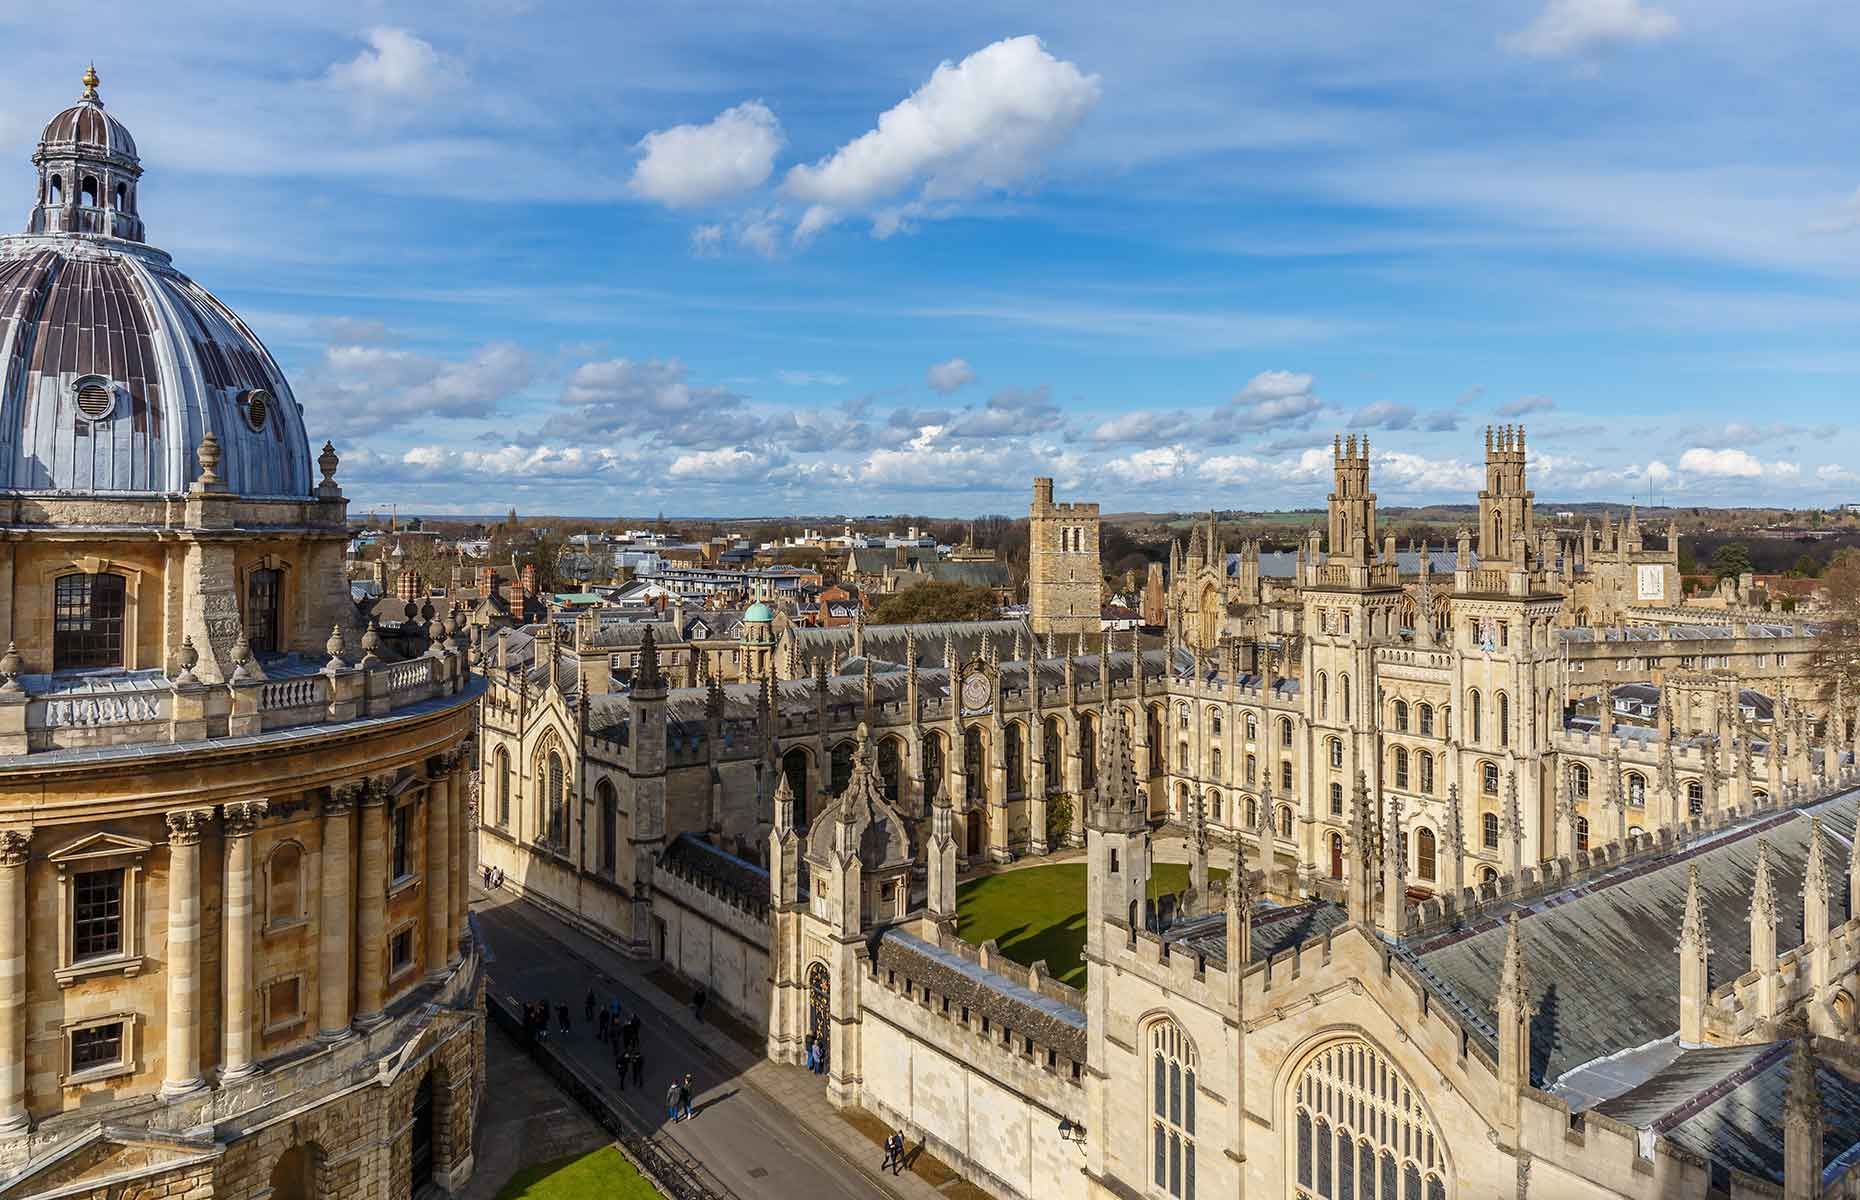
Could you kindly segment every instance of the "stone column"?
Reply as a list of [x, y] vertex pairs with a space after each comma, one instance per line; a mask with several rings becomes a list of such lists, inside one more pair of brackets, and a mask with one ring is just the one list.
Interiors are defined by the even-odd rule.
[[252, 832], [268, 806], [264, 799], [226, 804], [221, 811], [225, 851], [225, 940], [221, 1085], [238, 1081], [256, 1072], [252, 1057], [252, 1002], [256, 991], [253, 964], [253, 861]]
[[352, 813], [364, 786], [358, 782], [333, 787], [323, 803], [317, 974], [319, 985], [319, 1039], [330, 1044], [351, 1036], [352, 912], [353, 881], [351, 867]]
[[213, 812], [209, 808], [172, 811], [165, 816], [169, 832], [167, 960], [166, 1023], [164, 1050], [165, 1073], [161, 1093], [164, 1098], [183, 1096], [205, 1088], [200, 1069], [198, 995], [200, 920], [200, 841]]
[[448, 755], [430, 762], [431, 779], [426, 802], [425, 879], [427, 916], [425, 934], [427, 979], [437, 981], [445, 976], [450, 956], [447, 947], [454, 939], [452, 932], [451, 828], [454, 781], [449, 769]]
[[385, 914], [387, 851], [386, 811], [390, 777], [380, 777], [370, 780], [360, 799], [361, 823], [357, 889], [359, 910], [356, 926], [358, 968], [355, 1026], [366, 1032], [385, 1021], [384, 1004], [385, 982]]
[[467, 755], [462, 751], [454, 755], [451, 794], [452, 806], [449, 826], [451, 851], [450, 868], [450, 897], [447, 942], [448, 963], [455, 965], [462, 960], [461, 946], [466, 938], [468, 909], [472, 872], [469, 849], [476, 839], [469, 812], [472, 782]]
[[28, 900], [26, 882], [31, 833], [24, 830], [0, 830], [0, 1136], [22, 1135], [30, 1126], [26, 1103], [25, 1020], [25, 973]]

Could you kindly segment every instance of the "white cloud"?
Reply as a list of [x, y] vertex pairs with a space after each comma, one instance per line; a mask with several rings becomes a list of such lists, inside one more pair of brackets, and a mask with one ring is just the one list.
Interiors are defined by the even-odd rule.
[[1766, 474], [1765, 464], [1746, 451], [1734, 448], [1714, 449], [1695, 447], [1682, 452], [1678, 464], [1681, 471], [1698, 476], [1729, 478], [1759, 478]]
[[331, 65], [326, 74], [328, 84], [369, 101], [422, 99], [463, 84], [467, 74], [459, 62], [408, 30], [378, 25], [363, 35], [367, 45], [353, 59]]
[[1513, 53], [1540, 58], [1581, 57], [1612, 46], [1660, 41], [1678, 32], [1679, 22], [1672, 14], [1636, 0], [1547, 0], [1544, 8], [1526, 28], [1501, 38], [1501, 44]]
[[1202, 418], [1185, 411], [1146, 410], [1128, 412], [1101, 422], [1092, 428], [1086, 436], [1089, 441], [1102, 444], [1121, 443], [1171, 443], [1190, 437], [1202, 423]]
[[1553, 411], [1556, 407], [1556, 403], [1551, 397], [1542, 395], [1530, 395], [1500, 406], [1496, 411], [1498, 415], [1506, 417], [1515, 417], [1537, 412]]
[[573, 443], [598, 443], [651, 436], [667, 444], [693, 448], [714, 448], [735, 442], [729, 426], [740, 418], [740, 411], [747, 398], [722, 386], [693, 386], [686, 366], [678, 360], [637, 360], [618, 358], [582, 364], [571, 374], [561, 400], [565, 410], [556, 412], [540, 427], [537, 440], [559, 439]]
[[693, 452], [677, 456], [666, 470], [670, 478], [716, 482], [752, 482], [766, 475], [767, 469], [779, 463], [767, 454], [757, 453], [738, 447]]
[[673, 208], [705, 205], [753, 190], [767, 180], [784, 140], [780, 124], [772, 111], [759, 101], [749, 101], [726, 110], [706, 125], [682, 125], [649, 133], [637, 144], [642, 153], [629, 185], [636, 194]]
[[1228, 433], [1254, 431], [1281, 426], [1306, 425], [1322, 406], [1322, 402], [1312, 391], [1313, 378], [1310, 374], [1278, 370], [1257, 373], [1232, 400], [1215, 411], [1213, 421], [1216, 431]]
[[1391, 430], [1400, 430], [1412, 427], [1417, 417], [1416, 411], [1410, 406], [1393, 401], [1384, 400], [1375, 402], [1358, 409], [1351, 417], [1349, 423], [1353, 428], [1379, 428]]
[[911, 218], [932, 215], [932, 209], [980, 192], [1008, 189], [1030, 178], [1068, 137], [1100, 97], [1099, 79], [1048, 53], [1036, 36], [999, 40], [955, 64], [944, 61], [918, 90], [879, 117], [876, 127], [813, 164], [796, 164], [787, 174], [783, 189], [810, 206], [795, 231], [796, 240], [806, 240], [851, 211], [871, 214], [875, 234], [888, 237]]
[[931, 389], [943, 395], [949, 395], [976, 379], [975, 371], [966, 360], [957, 357], [933, 365], [926, 371], [926, 382]]
[[463, 360], [447, 361], [384, 345], [342, 344], [328, 346], [319, 362], [301, 376], [297, 390], [306, 403], [306, 420], [315, 434], [328, 437], [373, 434], [419, 422], [492, 416], [501, 402], [527, 387], [535, 375], [528, 353], [513, 343], [499, 342], [483, 345]]
[[1124, 457], [1110, 459], [1103, 464], [1101, 472], [1106, 478], [1128, 485], [1148, 486], [1172, 482], [1182, 478], [1194, 467], [1196, 459], [1195, 453], [1181, 446], [1147, 448]]
[[1050, 390], [1045, 384], [1032, 389], [1007, 388], [993, 394], [984, 406], [959, 413], [950, 424], [948, 432], [951, 437], [976, 438], [1010, 437], [1057, 429], [1063, 422], [1063, 415], [1051, 398]]

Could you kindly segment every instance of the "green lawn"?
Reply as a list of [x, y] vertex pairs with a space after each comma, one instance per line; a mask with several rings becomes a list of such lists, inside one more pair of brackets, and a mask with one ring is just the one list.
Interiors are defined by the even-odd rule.
[[608, 1145], [587, 1153], [527, 1168], [514, 1175], [498, 1193], [496, 1200], [664, 1200], [663, 1195], [649, 1184], [615, 1146]]
[[[1003, 872], [961, 884], [958, 890], [958, 932], [963, 939], [977, 945], [994, 938], [1005, 956], [1026, 966], [1043, 959], [1052, 975], [1063, 983], [1082, 988], [1085, 982], [1084, 966], [1086, 865], [1080, 861]], [[1183, 891], [1188, 885], [1188, 866], [1181, 864], [1155, 864], [1151, 872], [1150, 896]], [[1227, 871], [1216, 868], [1210, 870], [1211, 879], [1225, 879]]]

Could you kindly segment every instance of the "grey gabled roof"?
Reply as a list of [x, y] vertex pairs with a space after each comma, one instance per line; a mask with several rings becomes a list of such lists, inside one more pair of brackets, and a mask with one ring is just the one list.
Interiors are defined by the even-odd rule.
[[[1782, 945], [1801, 924], [1801, 887], [1811, 815], [1822, 817], [1830, 887], [1843, 891], [1848, 844], [1854, 832], [1854, 798], [1851, 794], [1806, 808], [1766, 816], [1702, 840], [1686, 850], [1652, 862], [1632, 862], [1604, 876], [1534, 900], [1520, 908], [1520, 930], [1537, 1012], [1532, 1023], [1532, 1082], [1553, 1083], [1574, 1067], [1670, 1037], [1678, 1028], [1678, 936], [1685, 905], [1688, 865], [1698, 865], [1703, 909], [1711, 939], [1710, 986], [1716, 988], [1748, 970], [1750, 894], [1760, 835], [1769, 839]], [[1411, 941], [1406, 945], [1436, 980], [1491, 1025], [1506, 936], [1503, 912], [1483, 913], [1474, 926]]]

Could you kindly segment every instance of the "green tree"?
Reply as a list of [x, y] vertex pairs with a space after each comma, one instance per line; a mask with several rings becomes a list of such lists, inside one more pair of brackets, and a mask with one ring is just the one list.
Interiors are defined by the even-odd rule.
[[871, 622], [875, 624], [892, 624], [984, 620], [996, 617], [997, 609], [991, 589], [958, 583], [927, 582], [886, 598], [872, 614]]
[[1798, 557], [1792, 568], [1792, 572], [1797, 575], [1808, 578], [1816, 577], [1820, 574], [1822, 567], [1821, 561], [1813, 555], [1805, 552]]
[[1711, 571], [1720, 579], [1737, 576], [1754, 570], [1748, 548], [1743, 542], [1730, 542], [1719, 546], [1713, 553], [1711, 560]]
[[1844, 694], [1850, 704], [1860, 695], [1860, 550], [1843, 549], [1832, 558], [1824, 570], [1820, 590], [1826, 596], [1827, 616], [1817, 616], [1814, 627], [1817, 641], [1813, 664], [1816, 674], [1824, 680], [1827, 695]]

